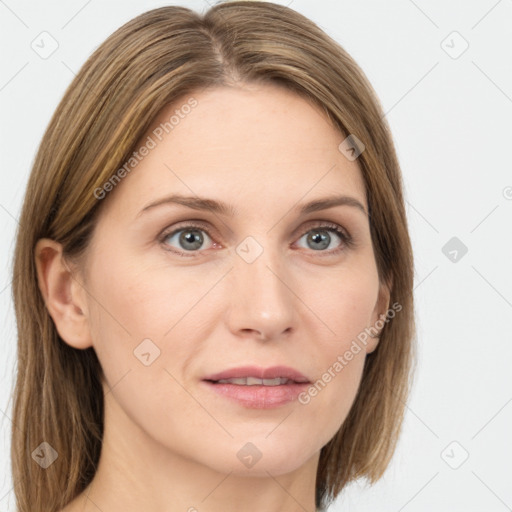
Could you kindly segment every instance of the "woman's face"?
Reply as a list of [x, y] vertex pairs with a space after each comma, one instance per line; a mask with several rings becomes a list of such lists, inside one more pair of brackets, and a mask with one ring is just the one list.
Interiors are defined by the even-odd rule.
[[[138, 446], [150, 447], [161, 457], [181, 457], [225, 473], [265, 475], [288, 473], [314, 458], [345, 421], [359, 385], [366, 353], [376, 349], [372, 338], [338, 371], [332, 371], [360, 333], [386, 311], [389, 298], [380, 287], [370, 234], [364, 183], [356, 160], [351, 162], [338, 148], [343, 139], [319, 109], [293, 93], [275, 86], [245, 86], [241, 88], [218, 88], [196, 93], [163, 111], [137, 147], [147, 144], [149, 150], [139, 152], [137, 165], [107, 194], [84, 265], [84, 309], [91, 342], [102, 364], [106, 381], [106, 427], [127, 442], [136, 437]], [[362, 209], [349, 204], [303, 209], [304, 204], [344, 195], [362, 204]], [[301, 380], [314, 384], [319, 379], [324, 382], [315, 396]], [[192, 96], [197, 102], [193, 108], [181, 108]], [[178, 109], [171, 129], [165, 124]], [[233, 376], [243, 380], [219, 382]], [[264, 382], [243, 377], [272, 379]], [[322, 377], [331, 368], [331, 378]]]

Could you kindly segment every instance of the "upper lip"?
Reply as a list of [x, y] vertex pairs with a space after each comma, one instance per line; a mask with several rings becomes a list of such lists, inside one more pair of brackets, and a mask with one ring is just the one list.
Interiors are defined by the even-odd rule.
[[284, 366], [276, 366], [265, 368], [253, 366], [244, 366], [226, 370], [207, 376], [202, 380], [215, 381], [229, 379], [233, 378], [252, 377], [263, 379], [286, 378], [301, 383], [308, 383], [309, 379], [300, 372], [290, 367]]

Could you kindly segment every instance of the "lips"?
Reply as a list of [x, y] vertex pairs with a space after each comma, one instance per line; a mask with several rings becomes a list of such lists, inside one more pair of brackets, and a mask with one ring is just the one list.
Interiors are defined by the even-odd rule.
[[[233, 384], [244, 385], [267, 385], [271, 386], [292, 383], [309, 383], [309, 379], [300, 372], [290, 367], [284, 366], [277, 366], [266, 368], [251, 366], [245, 366], [231, 369], [207, 376], [203, 380], [212, 382], [229, 381]], [[277, 382], [278, 378], [282, 382]]]
[[207, 389], [245, 408], [260, 409], [272, 409], [296, 401], [298, 395], [306, 389], [310, 383], [309, 379], [297, 370], [286, 366], [276, 366], [268, 368], [263, 368], [251, 366], [246, 366], [228, 370], [207, 376], [203, 381]]

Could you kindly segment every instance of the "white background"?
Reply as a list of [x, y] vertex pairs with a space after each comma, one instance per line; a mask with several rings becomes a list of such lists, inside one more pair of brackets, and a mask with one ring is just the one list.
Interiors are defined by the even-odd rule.
[[[512, 359], [512, 176], [510, 154], [512, 130], [512, 1], [381, 1], [288, 0], [280, 2], [306, 15], [344, 46], [366, 73], [381, 100], [394, 137], [404, 177], [408, 215], [415, 256], [415, 294], [418, 327], [419, 363], [413, 392], [408, 403], [403, 433], [395, 456], [383, 479], [372, 488], [359, 481], [351, 485], [330, 511], [400, 511], [500, 512], [512, 509], [512, 387], [511, 383]], [[0, 510], [14, 510], [9, 454], [12, 402], [10, 397], [16, 354], [16, 331], [11, 295], [11, 260], [18, 217], [29, 172], [43, 132], [67, 85], [94, 49], [117, 28], [140, 13], [167, 3], [135, 0], [45, 2], [4, 0], [0, 2], [0, 105], [1, 109], [0, 218], [0, 300], [2, 331], [0, 346]], [[48, 59], [42, 59], [31, 49], [31, 42], [43, 31], [48, 31], [60, 45]], [[453, 263], [441, 249], [454, 236], [467, 245], [468, 253]], [[201, 12], [208, 7], [205, 1], [175, 2]], [[452, 59], [463, 47], [456, 31], [470, 44], [466, 52]], [[467, 451], [469, 458], [457, 469], [450, 468], [461, 463]]]

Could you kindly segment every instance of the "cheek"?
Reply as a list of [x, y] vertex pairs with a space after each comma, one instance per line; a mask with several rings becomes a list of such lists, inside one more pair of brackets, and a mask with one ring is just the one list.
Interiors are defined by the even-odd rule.
[[93, 270], [94, 278], [90, 288], [95, 291], [91, 305], [96, 314], [92, 320], [99, 325], [101, 331], [96, 333], [101, 341], [103, 330], [116, 329], [122, 338], [130, 338], [133, 342], [149, 337], [161, 338], [195, 306], [207, 289], [207, 282], [192, 271], [181, 268], [148, 268], [144, 261], [121, 257], [111, 263], [105, 258], [98, 260]]
[[319, 353], [321, 350], [321, 362], [316, 366], [320, 369], [311, 385], [299, 397], [299, 402], [310, 410], [310, 415], [325, 423], [326, 432], [331, 432], [331, 437], [339, 427], [346, 417], [355, 398], [361, 380], [366, 354], [363, 345], [355, 340], [349, 340], [345, 342], [319, 346]]
[[305, 410], [306, 418], [315, 422], [314, 429], [318, 432], [320, 447], [330, 441], [345, 421], [354, 402], [361, 380], [366, 354], [364, 348], [348, 340], [343, 342], [323, 343], [318, 347], [321, 361], [316, 365], [320, 369], [314, 381], [299, 397], [299, 402]]
[[[314, 383], [300, 398], [300, 402], [306, 407], [310, 408], [310, 416], [323, 419], [326, 442], [332, 437], [347, 416], [355, 398], [361, 380], [366, 354], [366, 340], [364, 331], [370, 324], [378, 293], [378, 276], [375, 268], [371, 263], [361, 267], [360, 271], [347, 269], [327, 281], [320, 293], [319, 288], [310, 287], [308, 304], [319, 318], [316, 324], [317, 332], [326, 333], [321, 336], [311, 336], [315, 341], [315, 365], [319, 370]], [[326, 416], [325, 411], [330, 411]]]
[[212, 301], [208, 293], [222, 275], [220, 271], [199, 273], [191, 267], [177, 267], [173, 269], [161, 264], [148, 266], [144, 260], [112, 254], [110, 258], [105, 255], [93, 262], [91, 275], [92, 279], [88, 286], [90, 290], [90, 324], [94, 347], [103, 368], [107, 382], [111, 387], [130, 371], [132, 375], [143, 370], [140, 380], [150, 386], [156, 384], [154, 367], [160, 367], [160, 380], [169, 381], [170, 376], [162, 373], [166, 369], [173, 373], [185, 371], [197, 348], [195, 340], [204, 339], [221, 306], [217, 301]]
[[[197, 418], [196, 422], [206, 429], [209, 419], [198, 413], [196, 404], [180, 384], [196, 348], [193, 340], [203, 335], [197, 321], [197, 310], [205, 314], [205, 309], [197, 308], [198, 303], [212, 284], [179, 268], [172, 272], [168, 269], [149, 269], [133, 263], [133, 259], [118, 260], [113, 264], [108, 263], [115, 260], [105, 258], [97, 261], [93, 271], [94, 279], [90, 284], [90, 323], [94, 346], [104, 373], [108, 397], [113, 403], [113, 409], [124, 413], [118, 414], [116, 421], [121, 421], [125, 414], [145, 431], [157, 431], [164, 417], [167, 430], [176, 431], [182, 429], [183, 415]], [[210, 309], [215, 306], [209, 301], [205, 301]]]
[[315, 335], [319, 342], [323, 342], [322, 352], [331, 359], [333, 355], [345, 350], [353, 339], [370, 326], [377, 301], [379, 284], [377, 271], [372, 261], [371, 262], [346, 267], [319, 280], [310, 280], [303, 282], [302, 296], [306, 297], [306, 302], [313, 313], [317, 324], [321, 324], [321, 336]]

